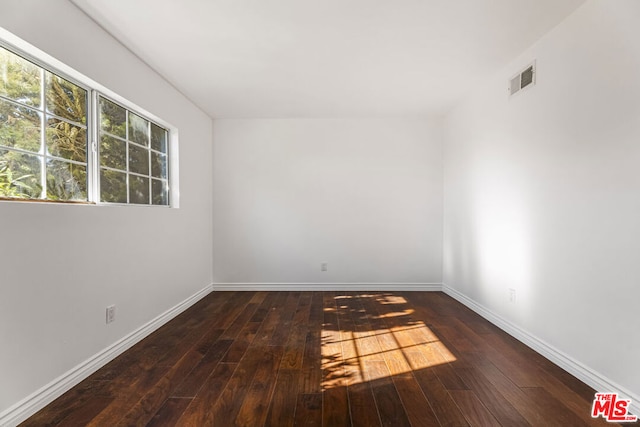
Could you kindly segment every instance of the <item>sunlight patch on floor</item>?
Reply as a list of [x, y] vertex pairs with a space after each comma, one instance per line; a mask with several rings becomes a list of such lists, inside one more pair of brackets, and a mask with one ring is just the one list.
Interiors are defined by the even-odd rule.
[[378, 380], [427, 368], [455, 361], [455, 357], [425, 323], [410, 316], [414, 311], [400, 306], [408, 304], [403, 297], [391, 295], [357, 295], [358, 300], [364, 299], [371, 306], [366, 310], [357, 303], [346, 300], [353, 297], [345, 296], [336, 297], [336, 308], [325, 308], [325, 312], [336, 317], [336, 322], [325, 322], [322, 332], [322, 344], [321, 348], [323, 377], [322, 386], [324, 390]]

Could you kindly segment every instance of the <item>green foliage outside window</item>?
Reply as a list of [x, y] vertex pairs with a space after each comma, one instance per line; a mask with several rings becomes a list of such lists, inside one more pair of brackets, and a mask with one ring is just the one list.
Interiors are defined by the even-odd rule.
[[0, 195], [7, 197], [23, 198], [38, 197], [41, 192], [38, 175], [34, 174], [28, 163], [21, 162], [22, 155], [17, 152], [11, 152], [7, 150], [0, 150]]
[[87, 91], [80, 87], [0, 47], [0, 197], [23, 198], [45, 198], [51, 200], [87, 200]]

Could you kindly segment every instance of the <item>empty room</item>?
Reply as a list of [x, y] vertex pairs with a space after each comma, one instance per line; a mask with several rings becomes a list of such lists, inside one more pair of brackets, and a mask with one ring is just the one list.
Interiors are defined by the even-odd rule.
[[631, 0], [0, 0], [0, 426], [543, 426], [636, 425], [640, 404], [640, 91], [640, 2]]

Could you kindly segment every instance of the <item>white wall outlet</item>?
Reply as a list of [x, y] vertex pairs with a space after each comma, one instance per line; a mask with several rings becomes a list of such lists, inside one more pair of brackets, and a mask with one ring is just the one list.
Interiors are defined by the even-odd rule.
[[326, 263], [321, 263], [321, 271], [325, 272], [326, 270], [327, 272], [328, 267], [328, 263], [324, 262]]
[[507, 291], [509, 291], [509, 302], [512, 303], [516, 303], [516, 290], [512, 288], [511, 288]]
[[111, 305], [106, 308], [106, 322], [107, 324], [112, 323], [115, 319], [115, 305]]

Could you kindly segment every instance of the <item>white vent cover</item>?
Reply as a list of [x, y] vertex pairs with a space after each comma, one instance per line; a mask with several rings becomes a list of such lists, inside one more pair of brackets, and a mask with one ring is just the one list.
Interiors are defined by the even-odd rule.
[[510, 79], [510, 85], [509, 87], [510, 95], [514, 95], [521, 90], [527, 87], [535, 85], [536, 76], [536, 70], [535, 61], [523, 70]]

